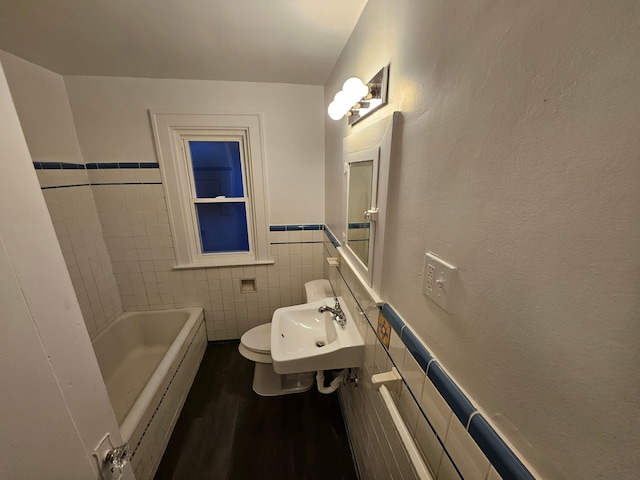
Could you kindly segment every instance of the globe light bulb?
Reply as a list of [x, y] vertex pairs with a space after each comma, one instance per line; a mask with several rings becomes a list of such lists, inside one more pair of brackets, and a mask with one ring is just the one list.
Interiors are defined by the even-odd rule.
[[363, 83], [359, 78], [355, 77], [351, 77], [344, 82], [342, 91], [345, 93], [350, 100], [350, 103], [353, 104], [364, 97], [368, 94], [368, 86]]
[[340, 105], [333, 101], [328, 107], [328, 114], [331, 119], [335, 120], [339, 120], [344, 116], [344, 112]]
[[347, 111], [350, 107], [351, 106], [350, 99], [347, 94], [343, 91], [338, 91], [334, 97], [334, 103], [340, 107], [343, 111], [343, 113]]

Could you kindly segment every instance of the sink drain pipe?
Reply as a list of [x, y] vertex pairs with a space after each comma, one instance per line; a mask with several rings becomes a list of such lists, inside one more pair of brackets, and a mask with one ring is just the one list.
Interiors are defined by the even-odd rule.
[[318, 369], [316, 377], [318, 391], [323, 394], [329, 394], [335, 392], [343, 382], [344, 377], [342, 373], [333, 379], [328, 387], [324, 387], [324, 371]]

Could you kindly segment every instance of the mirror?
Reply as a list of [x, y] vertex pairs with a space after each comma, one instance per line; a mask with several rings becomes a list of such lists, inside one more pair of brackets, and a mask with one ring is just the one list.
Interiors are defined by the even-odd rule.
[[359, 259], [367, 267], [369, 262], [370, 220], [366, 218], [365, 213], [370, 209], [371, 203], [371, 185], [373, 173], [373, 160], [366, 160], [361, 162], [351, 163], [349, 171], [349, 184], [348, 189], [349, 193], [348, 210], [347, 243]]
[[347, 184], [347, 206], [346, 245], [361, 264], [364, 269], [368, 270], [371, 263], [371, 255], [373, 251], [373, 244], [375, 228], [375, 223], [377, 219], [376, 193], [378, 165], [378, 148], [372, 148], [346, 156]]

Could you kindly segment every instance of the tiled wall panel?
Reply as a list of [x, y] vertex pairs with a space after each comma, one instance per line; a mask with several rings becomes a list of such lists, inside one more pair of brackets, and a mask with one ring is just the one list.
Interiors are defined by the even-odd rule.
[[[330, 281], [337, 294], [342, 297], [358, 326], [360, 332], [365, 341], [365, 356], [363, 369], [359, 371], [359, 379], [357, 387], [352, 384], [347, 385], [339, 390], [343, 412], [349, 433], [356, 462], [362, 479], [382, 480], [395, 479], [414, 479], [418, 478], [380, 395], [371, 383], [371, 376], [391, 368], [389, 358], [384, 347], [379, 341], [370, 322], [377, 322], [378, 309], [360, 285], [349, 268], [342, 264], [340, 268], [325, 266], [325, 275]], [[328, 234], [324, 240], [325, 255], [332, 257], [339, 256]]]
[[70, 163], [63, 169], [61, 164], [54, 164], [57, 168], [40, 168], [43, 164], [36, 164], [38, 176], [43, 192], [83, 315], [90, 337], [93, 338], [107, 327], [122, 311], [122, 305], [108, 250], [103, 237], [102, 226], [86, 170], [73, 167]]
[[[273, 265], [226, 267], [174, 270], [175, 256], [164, 192], [158, 168], [129, 168], [90, 170], [90, 175], [104, 229], [105, 240], [110, 253], [117, 282], [121, 292], [124, 309], [128, 311], [197, 306], [204, 307], [209, 340], [236, 339], [250, 328], [270, 321], [275, 308], [303, 302], [303, 283], [323, 276], [322, 231], [318, 228], [309, 230], [296, 226], [273, 227], [269, 237]], [[242, 292], [240, 280], [255, 279], [255, 292]]]
[[[208, 340], [235, 339], [254, 326], [269, 322], [276, 308], [303, 302], [303, 286], [305, 282], [323, 277], [322, 225], [273, 225], [268, 236], [274, 265], [207, 268], [175, 270], [175, 253], [160, 171], [156, 163], [122, 163], [90, 163], [86, 165], [39, 163], [35, 164], [91, 336], [97, 335], [123, 311], [130, 311], [197, 306], [204, 307]], [[255, 280], [255, 291], [241, 291], [241, 280]]]

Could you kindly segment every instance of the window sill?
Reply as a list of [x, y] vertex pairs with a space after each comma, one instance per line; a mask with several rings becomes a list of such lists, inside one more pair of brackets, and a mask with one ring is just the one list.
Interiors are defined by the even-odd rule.
[[176, 265], [172, 267], [172, 270], [186, 270], [190, 269], [213, 268], [218, 268], [240, 266], [272, 265], [276, 262], [273, 260], [269, 259], [267, 260], [245, 260], [231, 261], [223, 263], [214, 263], [200, 264], [198, 263], [182, 265]]

